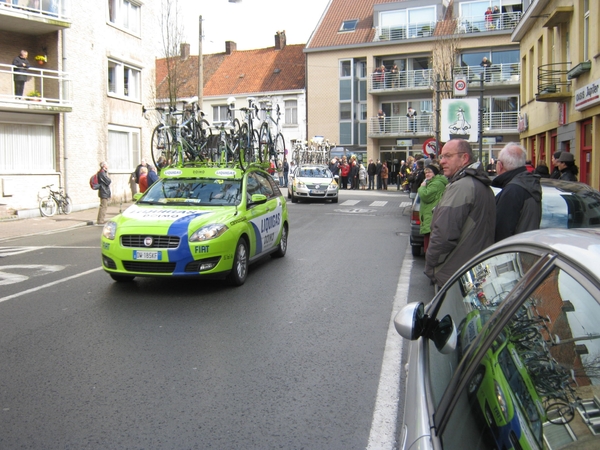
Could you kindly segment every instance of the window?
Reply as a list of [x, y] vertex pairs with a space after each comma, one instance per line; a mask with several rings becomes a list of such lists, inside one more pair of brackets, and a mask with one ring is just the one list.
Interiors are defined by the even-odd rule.
[[10, 117], [6, 123], [0, 123], [0, 171], [4, 173], [45, 173], [55, 171], [54, 142], [54, 129], [50, 120], [46, 123], [40, 123], [44, 118], [32, 117], [31, 123], [25, 124], [10, 123]]
[[352, 74], [351, 70], [352, 68], [352, 61], [350, 60], [344, 60], [340, 61], [340, 76], [341, 78], [350, 77]]
[[352, 118], [352, 105], [349, 103], [340, 103], [340, 120], [342, 121], [347, 120], [351, 120]]
[[404, 10], [388, 11], [381, 11], [379, 18], [381, 33], [384, 39], [403, 39], [407, 37], [428, 36], [432, 34], [436, 21], [436, 6], [428, 6], [430, 7], [409, 8]]
[[353, 19], [355, 20], [351, 20], [343, 21], [339, 31], [342, 32], [346, 32], [353, 31], [355, 30], [358, 23], [358, 19]]
[[140, 159], [140, 130], [136, 128], [131, 128], [113, 125], [108, 128], [108, 138], [107, 159], [112, 171], [131, 171], [138, 163]]
[[125, 97], [130, 100], [139, 101], [141, 100], [140, 91], [141, 73], [140, 69], [125, 64], [114, 60], [108, 60], [108, 93], [116, 96]]
[[590, 28], [590, 19], [589, 0], [584, 0], [584, 6], [583, 10], [584, 14], [584, 33], [583, 38], [584, 36], [583, 49], [583, 61], [589, 61], [589, 50], [590, 44], [589, 40]]
[[229, 121], [228, 112], [228, 106], [226, 105], [215, 105], [217, 106], [213, 106], [213, 122], [225, 122]]
[[297, 100], [284, 100], [285, 114], [285, 125], [294, 125], [298, 124], [297, 115]]
[[120, 28], [122, 28], [137, 35], [140, 33], [140, 23], [141, 9], [139, 5], [129, 0], [108, 0], [108, 19], [110, 23]]

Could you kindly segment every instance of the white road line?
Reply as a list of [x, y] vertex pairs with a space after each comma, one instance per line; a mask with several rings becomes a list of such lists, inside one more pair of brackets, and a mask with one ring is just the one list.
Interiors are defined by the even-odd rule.
[[401, 202], [399, 206], [400, 208], [404, 208], [412, 205], [412, 202]]
[[368, 206], [385, 206], [388, 202], [386, 201], [374, 201]]
[[29, 252], [34, 250], [38, 248], [39, 247], [0, 247], [0, 258], [15, 255]]
[[392, 315], [389, 324], [376, 400], [367, 448], [372, 450], [391, 449], [396, 449], [396, 434], [397, 428], [400, 386], [401, 360], [403, 340], [395, 330], [393, 319], [402, 307], [407, 303], [408, 289], [413, 262], [413, 258], [409, 256], [410, 246], [408, 246], [401, 270], [393, 305]]
[[34, 292], [74, 279], [84, 276], [97, 271], [102, 270], [102, 267], [99, 267], [77, 274], [58, 280], [30, 289], [17, 293], [4, 297], [0, 298], [0, 303], [15, 298]]
[[361, 201], [359, 200], [347, 200], [340, 204], [342, 206], [352, 206], [357, 204]]

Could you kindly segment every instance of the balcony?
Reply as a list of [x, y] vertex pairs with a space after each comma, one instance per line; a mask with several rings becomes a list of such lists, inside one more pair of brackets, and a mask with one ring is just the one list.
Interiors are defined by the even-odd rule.
[[454, 75], [462, 75], [466, 76], [468, 81], [479, 81], [483, 77], [487, 85], [491, 84], [504, 85], [519, 85], [521, 72], [519, 63], [506, 63], [502, 64], [492, 64], [492, 66], [486, 69], [480, 66], [469, 66], [455, 67], [454, 71]]
[[[417, 118], [414, 127], [414, 132], [408, 118], [404, 116], [380, 118], [376, 117], [370, 118], [369, 122], [368, 135], [370, 138], [401, 137], [407, 138], [422, 137], [431, 137], [435, 131], [435, 114], [428, 112], [422, 112]], [[483, 134], [510, 134], [518, 132], [518, 111], [511, 111], [507, 112], [489, 112], [483, 114]]]
[[395, 92], [406, 90], [415, 91], [428, 91], [433, 89], [433, 73], [432, 69], [420, 69], [422, 70], [403, 71], [397, 74], [387, 72], [383, 74], [379, 73], [374, 73], [369, 76], [369, 93], [377, 94]]
[[502, 13], [494, 16], [492, 22], [486, 22], [484, 15], [472, 16], [462, 16], [457, 19], [457, 34], [469, 34], [482, 32], [511, 31], [516, 27], [521, 17], [521, 12], [512, 12], [508, 13]]
[[396, 41], [433, 36], [437, 22], [433, 21], [429, 22], [425, 22], [392, 26], [380, 26], [376, 27], [376, 31], [374, 41]]
[[70, 0], [0, 0], [0, 30], [24, 34], [39, 35], [57, 31], [71, 26], [70, 7]]
[[535, 100], [545, 102], [563, 102], [572, 97], [572, 92], [570, 91], [571, 83], [567, 76], [571, 62], [566, 62], [562, 63], [554, 63], [543, 65], [538, 68], [538, 92]]
[[[0, 64], [0, 109], [4, 111], [33, 112], [41, 113], [56, 112], [70, 112], [72, 108], [72, 100], [70, 96], [71, 88], [71, 80], [67, 73], [31, 67], [27, 74], [29, 78], [25, 85], [23, 98], [16, 98], [14, 94], [13, 65]], [[37, 91], [39, 96], [32, 94]]]

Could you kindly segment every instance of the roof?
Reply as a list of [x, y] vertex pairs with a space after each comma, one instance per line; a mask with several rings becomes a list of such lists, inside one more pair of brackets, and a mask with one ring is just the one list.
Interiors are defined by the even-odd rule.
[[[344, 46], [372, 42], [375, 36], [375, 30], [373, 27], [373, 10], [375, 5], [389, 3], [398, 3], [405, 0], [331, 0], [329, 6], [324, 13], [318, 25], [305, 48], [312, 49], [324, 47]], [[356, 27], [355, 31], [345, 32], [339, 32], [341, 26], [344, 21], [358, 19], [358, 23]]]
[[[223, 53], [203, 55], [204, 97], [211, 96], [225, 96], [237, 94], [301, 90], [305, 89], [305, 66], [304, 43], [303, 44], [286, 45], [280, 50], [273, 47], [254, 50], [240, 51], [234, 50], [229, 53]], [[183, 98], [197, 96], [198, 84], [198, 55], [191, 55], [183, 60], [179, 55], [170, 59], [164, 58], [156, 60], [156, 76], [157, 98], [168, 98], [167, 75], [167, 63], [171, 62], [174, 66], [179, 80], [178, 97]]]

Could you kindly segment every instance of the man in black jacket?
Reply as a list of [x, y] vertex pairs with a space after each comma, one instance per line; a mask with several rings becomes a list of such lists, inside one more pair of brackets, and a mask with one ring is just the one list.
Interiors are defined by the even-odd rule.
[[525, 149], [517, 143], [508, 143], [501, 151], [497, 160], [497, 177], [492, 181], [492, 185], [503, 189], [496, 196], [496, 214], [495, 243], [515, 234], [540, 228], [542, 209], [541, 205], [542, 193], [539, 175], [528, 172], [526, 166], [526, 159], [527, 155]]
[[111, 180], [108, 176], [108, 163], [103, 161], [100, 165], [100, 170], [98, 173], [98, 179], [100, 186], [98, 190], [98, 195], [100, 199], [100, 205], [97, 220], [97, 224], [105, 224], [105, 216], [111, 196], [111, 190], [110, 188]]
[[30, 64], [28, 60], [27, 61], [28, 53], [26, 50], [21, 50], [19, 55], [13, 60], [13, 64], [15, 97], [19, 98], [23, 97], [24, 86], [27, 79], [28, 75], [27, 75]]
[[375, 178], [377, 171], [377, 167], [375, 163], [374, 164], [373, 159], [369, 159], [369, 163], [367, 168], [368, 180], [368, 190], [374, 190], [375, 188]]

